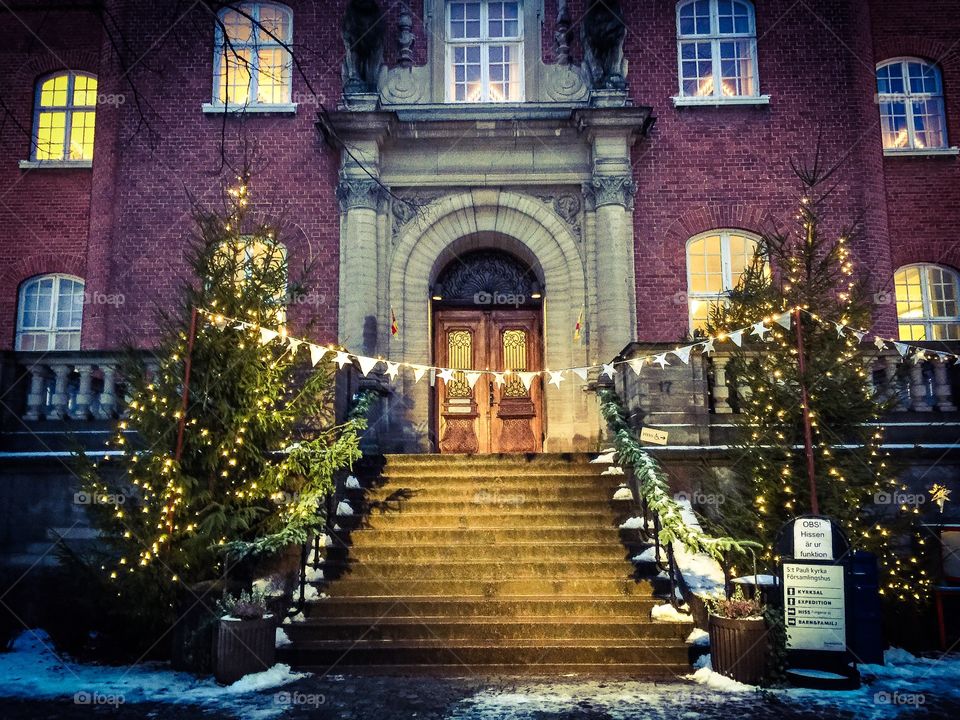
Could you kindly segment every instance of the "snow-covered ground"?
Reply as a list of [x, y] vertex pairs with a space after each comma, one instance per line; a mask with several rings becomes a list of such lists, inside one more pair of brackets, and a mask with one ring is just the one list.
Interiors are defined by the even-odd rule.
[[[0, 697], [14, 697], [35, 700], [72, 698], [76, 705], [116, 706], [147, 702], [205, 707], [228, 711], [243, 711], [242, 717], [249, 720], [268, 720], [282, 714], [294, 700], [280, 688], [308, 675], [292, 672], [287, 665], [279, 664], [263, 672], [247, 676], [230, 686], [218, 686], [212, 678], [199, 679], [187, 673], [174, 672], [164, 665], [152, 663], [130, 666], [106, 666], [75, 663], [56, 654], [49, 636], [42, 630], [28, 630], [13, 641], [10, 653], [0, 653]], [[266, 692], [272, 689], [279, 689], [273, 693]]]

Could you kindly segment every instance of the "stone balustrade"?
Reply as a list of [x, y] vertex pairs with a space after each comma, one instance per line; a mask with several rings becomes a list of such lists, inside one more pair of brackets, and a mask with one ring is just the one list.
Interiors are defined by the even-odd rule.
[[[912, 412], [957, 412], [957, 388], [960, 377], [960, 367], [955, 366], [953, 359], [937, 359], [914, 363], [909, 360], [904, 361], [896, 351], [877, 354], [875, 359], [873, 384], [878, 391], [885, 393], [891, 402], [891, 412], [899, 413]], [[737, 413], [736, 401], [738, 392], [735, 378], [731, 377], [728, 366], [732, 354], [718, 352], [711, 356], [706, 366], [711, 412], [720, 415]]]
[[13, 387], [8, 389], [7, 409], [17, 411], [22, 420], [29, 422], [109, 420], [121, 416], [126, 407], [125, 386], [120, 371], [121, 353], [82, 352], [14, 353], [12, 363], [15, 367]]

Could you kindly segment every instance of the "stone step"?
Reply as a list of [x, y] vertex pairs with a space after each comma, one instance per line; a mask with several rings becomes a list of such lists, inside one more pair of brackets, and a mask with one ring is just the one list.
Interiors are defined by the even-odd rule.
[[371, 546], [390, 546], [420, 544], [452, 546], [463, 543], [478, 544], [498, 544], [522, 542], [533, 542], [550, 544], [575, 540], [587, 543], [607, 543], [611, 545], [626, 542], [637, 542], [637, 531], [622, 531], [614, 527], [590, 527], [575, 529], [565, 526], [548, 527], [472, 528], [466, 529], [437, 527], [365, 530], [337, 534], [340, 539], [354, 547]]
[[[482, 569], [474, 564], [490, 566], [492, 571], [508, 571], [511, 565], [518, 567], [535, 563], [541, 572], [559, 572], [576, 564], [599, 570], [595, 563], [606, 563], [619, 567], [625, 572], [630, 569], [628, 550], [618, 544], [568, 542], [564, 543], [508, 543], [492, 545], [478, 544], [461, 544], [452, 546], [419, 544], [415, 545], [381, 546], [368, 545], [350, 548], [345, 561], [351, 565], [380, 565], [396, 566], [401, 563], [421, 563], [431, 566], [442, 566], [452, 572], [465, 572]], [[338, 564], [343, 556], [341, 552], [328, 552], [326, 557], [333, 564]]]
[[622, 559], [614, 558], [602, 560], [578, 560], [560, 563], [550, 560], [513, 561], [508, 559], [465, 561], [450, 561], [442, 557], [410, 561], [390, 560], [339, 563], [333, 562], [323, 565], [324, 575], [328, 581], [350, 577], [362, 579], [431, 580], [490, 580], [524, 578], [537, 575], [549, 579], [562, 579], [579, 577], [614, 578], [632, 578], [637, 574], [632, 564]]
[[503, 665], [576, 664], [609, 665], [625, 663], [634, 664], [659, 664], [680, 665], [688, 661], [688, 646], [675, 640], [645, 639], [641, 642], [618, 639], [610, 640], [507, 640], [451, 642], [445, 639], [427, 639], [400, 641], [363, 639], [358, 641], [314, 640], [300, 642], [286, 655], [295, 666], [346, 664], [424, 664]]
[[502, 467], [507, 466], [540, 467], [567, 467], [588, 464], [598, 453], [510, 453], [488, 454], [422, 454], [389, 454], [384, 456], [386, 467], [404, 466], [447, 465], [479, 467]]
[[520, 468], [512, 466], [499, 466], [487, 468], [460, 467], [452, 466], [399, 467], [388, 467], [378, 476], [385, 482], [391, 483], [418, 479], [431, 484], [442, 484], [447, 482], [464, 484], [469, 483], [488, 484], [497, 480], [505, 482], [533, 482], [541, 484], [591, 483], [610, 483], [623, 481], [624, 475], [602, 475], [608, 466], [602, 465], [587, 465], [570, 468], [560, 467], [553, 469], [540, 467], [534, 468]]
[[490, 513], [460, 512], [425, 512], [420, 509], [389, 512], [385, 509], [366, 516], [337, 516], [335, 522], [343, 528], [351, 529], [358, 527], [375, 530], [385, 530], [407, 528], [536, 528], [542, 526], [568, 526], [573, 534], [580, 529], [618, 528], [619, 524], [609, 511], [600, 512], [583, 510], [557, 511], [546, 514], [528, 507], [520, 508], [506, 507]]
[[451, 498], [446, 500], [443, 496], [401, 498], [385, 502], [363, 502], [357, 507], [351, 503], [355, 513], [368, 513], [373, 517], [409, 512], [444, 514], [452, 513], [477, 515], [488, 514], [500, 514], [503, 510], [529, 513], [534, 512], [545, 515], [567, 514], [572, 511], [605, 515], [624, 510], [621, 503], [615, 503], [609, 499], [591, 499], [578, 501], [557, 499], [543, 499], [518, 496], [503, 496], [500, 502], [479, 502], [471, 500]]
[[351, 574], [339, 578], [324, 590], [332, 597], [379, 596], [401, 596], [407, 598], [427, 596], [466, 596], [503, 597], [521, 595], [554, 596], [578, 596], [594, 594], [607, 595], [652, 595], [652, 586], [649, 580], [637, 580], [624, 576], [610, 578], [599, 576], [560, 578], [542, 577], [511, 577], [492, 579], [444, 579], [433, 577], [414, 577], [398, 579], [394, 577], [362, 577]]
[[632, 639], [638, 642], [650, 638], [685, 640], [690, 631], [690, 625], [683, 623], [641, 621], [634, 617], [598, 617], [584, 616], [557, 618], [539, 618], [535, 620], [511, 620], [497, 616], [477, 617], [464, 620], [440, 616], [401, 616], [386, 618], [338, 618], [334, 620], [320, 618], [284, 626], [288, 637], [295, 642], [311, 639], [344, 640], [352, 641], [360, 639], [409, 640], [424, 637], [442, 639], [567, 639]]
[[538, 619], [546, 616], [575, 617], [581, 615], [618, 617], [626, 615], [648, 620], [653, 606], [663, 602], [650, 596], [599, 595], [554, 597], [553, 596], [516, 596], [489, 598], [478, 596], [393, 598], [387, 597], [332, 597], [307, 603], [305, 609], [306, 618], [387, 617], [411, 615], [420, 616], [436, 615], [451, 618], [462, 618], [494, 615], [505, 619], [516, 618]]
[[[674, 681], [681, 680], [691, 672], [690, 659], [675, 664], [663, 663], [581, 663], [567, 662], [555, 664], [542, 663], [532, 664], [512, 664], [498, 663], [465, 665], [461, 663], [433, 664], [383, 664], [351, 665], [340, 662], [313, 665], [309, 664], [297, 665], [297, 669], [322, 676], [334, 670], [337, 674], [376, 677], [425, 677], [468, 678], [472, 680], [488, 677], [495, 681], [502, 678], [521, 677], [554, 681], [559, 676], [567, 677], [572, 676], [601, 679], [615, 678], [630, 679], [642, 678], [655, 680]], [[296, 665], [295, 648], [285, 648], [278, 650], [278, 661]]]
[[480, 505], [521, 505], [529, 501], [561, 501], [566, 503], [607, 502], [611, 500], [617, 486], [603, 487], [586, 484], [573, 486], [520, 483], [465, 484], [453, 486], [437, 484], [430, 485], [413, 480], [409, 482], [393, 482], [374, 489], [349, 491], [352, 496], [361, 497], [368, 503], [427, 501], [459, 501]]

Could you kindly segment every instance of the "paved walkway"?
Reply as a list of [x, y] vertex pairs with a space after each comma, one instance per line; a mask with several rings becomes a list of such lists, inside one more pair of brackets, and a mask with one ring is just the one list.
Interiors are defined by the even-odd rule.
[[242, 705], [215, 709], [165, 704], [127, 704], [116, 707], [75, 705], [72, 701], [32, 701], [0, 699], [0, 718], [7, 720], [85, 720], [92, 718], [118, 720], [202, 718], [208, 720], [298, 720], [302, 718], [349, 720], [743, 720], [883, 719], [894, 718], [957, 720], [960, 716], [960, 701], [953, 692], [940, 697], [926, 692], [922, 704], [903, 704], [876, 697], [876, 688], [863, 688], [855, 693], [722, 693], [684, 682], [661, 683], [557, 678], [553, 681], [513, 680], [372, 678], [329, 676], [321, 679], [309, 678], [276, 690], [245, 698]]

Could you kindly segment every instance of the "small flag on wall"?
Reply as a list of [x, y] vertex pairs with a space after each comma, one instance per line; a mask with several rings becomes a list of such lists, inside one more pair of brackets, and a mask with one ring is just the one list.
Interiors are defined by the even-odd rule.
[[396, 336], [399, 332], [399, 327], [395, 312], [391, 307], [391, 335]]
[[584, 311], [582, 306], [578, 315], [575, 327], [573, 336], [574, 342], [579, 342], [581, 338], [581, 334], [583, 325], [583, 317]]

